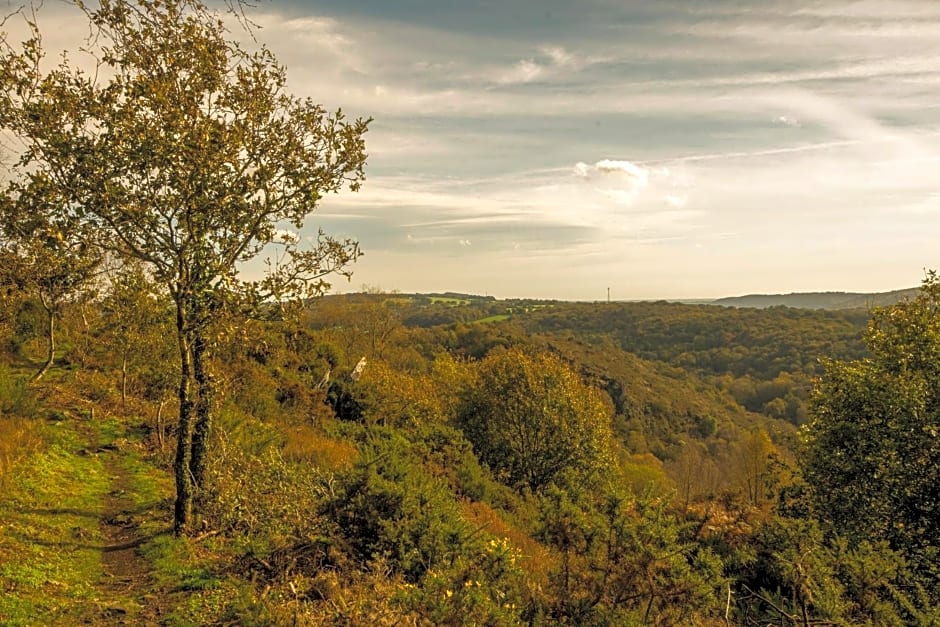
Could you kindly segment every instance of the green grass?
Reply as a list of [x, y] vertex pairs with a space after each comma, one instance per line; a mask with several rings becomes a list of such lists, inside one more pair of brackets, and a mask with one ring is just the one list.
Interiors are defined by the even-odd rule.
[[102, 460], [98, 456], [76, 454], [83, 444], [77, 433], [64, 423], [46, 426], [43, 435], [50, 441], [47, 450], [32, 457], [18, 467], [0, 504], [0, 611], [0, 623], [7, 625], [42, 625], [78, 623], [85, 619], [100, 600], [95, 586], [101, 575], [101, 546], [103, 541], [98, 524], [110, 482]]
[[[0, 626], [111, 624], [120, 619], [131, 625], [156, 620], [169, 625], [195, 625], [224, 623], [271, 624], [252, 584], [226, 569], [236, 550], [232, 544], [210, 536], [202, 541], [172, 536], [173, 477], [149, 456], [141, 443], [147, 432], [134, 421], [110, 417], [100, 408], [96, 420], [83, 403], [80, 410], [38, 403], [36, 413], [50, 417], [33, 419], [40, 446], [21, 457], [5, 477], [5, 489], [0, 491]], [[115, 580], [105, 548], [114, 541], [103, 521], [106, 515], [121, 513], [136, 526], [133, 536], [143, 540], [137, 550], [142, 557], [132, 577], [141, 583], [125, 586], [123, 579]]]
[[469, 305], [472, 301], [469, 299], [463, 299], [451, 297], [443, 297], [433, 296], [429, 298], [432, 305], [437, 304], [443, 304], [453, 306]]
[[485, 324], [498, 322], [506, 320], [510, 318], [510, 315], [506, 314], [497, 314], [473, 321], [472, 324]]
[[[102, 549], [109, 542], [102, 534], [101, 523], [109, 493], [115, 489], [116, 475], [120, 475], [140, 536], [147, 538], [142, 553], [158, 554], [169, 534], [172, 481], [167, 473], [150, 465], [135, 446], [125, 423], [113, 418], [92, 421], [72, 418], [42, 424], [41, 434], [46, 443], [45, 451], [33, 455], [18, 465], [9, 480], [7, 491], [0, 496], [0, 625], [66, 625], [100, 621], [107, 607], [140, 608], [140, 599], [123, 596], [99, 585], [103, 578]], [[173, 562], [170, 554], [159, 564], [166, 573], [176, 572], [177, 580], [169, 583], [177, 589], [204, 576]], [[99, 449], [114, 444], [115, 450]]]

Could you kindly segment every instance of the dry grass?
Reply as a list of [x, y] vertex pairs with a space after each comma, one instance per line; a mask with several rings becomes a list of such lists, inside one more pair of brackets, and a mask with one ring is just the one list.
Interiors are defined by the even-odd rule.
[[0, 488], [5, 488], [8, 479], [12, 470], [17, 464], [40, 448], [43, 441], [40, 436], [37, 423], [32, 420], [15, 417], [6, 416], [0, 418]]
[[548, 586], [547, 574], [559, 567], [560, 563], [559, 557], [548, 548], [538, 542], [526, 533], [517, 529], [505, 521], [498, 513], [485, 503], [468, 501], [461, 504], [462, 513], [469, 522], [476, 527], [480, 527], [493, 536], [506, 538], [521, 554], [519, 561], [522, 567], [536, 583], [544, 587]]
[[297, 425], [286, 430], [287, 440], [283, 450], [284, 458], [290, 461], [300, 462], [310, 464], [326, 470], [335, 471], [350, 468], [358, 455], [356, 448], [350, 443], [323, 435], [314, 427], [306, 425]]

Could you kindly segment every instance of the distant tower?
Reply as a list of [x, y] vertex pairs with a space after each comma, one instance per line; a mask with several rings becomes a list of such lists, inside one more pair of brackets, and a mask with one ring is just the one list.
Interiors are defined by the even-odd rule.
[[608, 287], [607, 290], [607, 302], [609, 305], [610, 301], [610, 287]]

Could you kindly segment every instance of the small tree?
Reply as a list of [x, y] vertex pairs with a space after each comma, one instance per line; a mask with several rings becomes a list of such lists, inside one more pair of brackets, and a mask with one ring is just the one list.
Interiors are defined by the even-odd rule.
[[511, 484], [538, 490], [569, 472], [587, 475], [602, 469], [610, 462], [611, 410], [603, 401], [599, 391], [584, 384], [578, 375], [558, 358], [546, 353], [532, 357], [517, 348], [491, 355], [480, 363], [479, 378], [469, 391], [459, 411], [458, 422], [480, 458]]
[[[363, 139], [368, 121], [347, 121], [340, 111], [330, 115], [320, 106], [285, 93], [286, 73], [266, 48], [250, 53], [229, 39], [221, 18], [197, 0], [102, 0], [96, 10], [84, 9], [97, 34], [87, 45], [101, 67], [92, 77], [64, 61], [48, 73], [42, 69], [43, 52], [38, 28], [19, 50], [8, 46], [0, 55], [0, 127], [18, 137], [25, 147], [14, 169], [13, 202], [15, 206], [41, 184], [66, 200], [61, 212], [90, 232], [109, 250], [147, 263], [155, 279], [166, 285], [175, 305], [180, 368], [178, 445], [175, 465], [176, 483], [175, 528], [179, 534], [190, 524], [193, 494], [204, 479], [214, 386], [210, 366], [213, 343], [211, 325], [225, 306], [260, 303], [267, 299], [306, 298], [327, 290], [326, 276], [335, 272], [349, 275], [347, 266], [360, 255], [357, 242], [320, 235], [312, 249], [302, 249], [300, 237], [278, 235], [285, 223], [299, 229], [325, 193], [359, 187], [366, 157]], [[248, 283], [239, 280], [237, 267], [277, 243], [282, 247], [265, 280]]]
[[100, 304], [103, 316], [105, 340], [117, 355], [119, 360], [118, 367], [120, 374], [119, 388], [121, 392], [122, 406], [126, 406], [128, 385], [132, 370], [141, 367], [146, 363], [156, 361], [165, 354], [167, 332], [173, 333], [170, 326], [171, 319], [166, 292], [161, 293], [159, 286], [154, 283], [140, 263], [128, 262], [108, 270], [108, 289]]
[[64, 305], [81, 292], [94, 276], [100, 263], [100, 253], [85, 241], [80, 231], [67, 224], [57, 223], [49, 205], [34, 198], [20, 197], [18, 203], [13, 202], [12, 195], [7, 195], [0, 204], [0, 284], [7, 289], [27, 293], [37, 298], [45, 314], [46, 358], [31, 380], [39, 381], [55, 363], [57, 326]]

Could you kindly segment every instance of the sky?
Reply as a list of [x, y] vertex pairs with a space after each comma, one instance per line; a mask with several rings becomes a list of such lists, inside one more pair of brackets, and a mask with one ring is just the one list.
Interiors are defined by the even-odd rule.
[[[337, 282], [337, 291], [357, 291], [364, 285], [407, 292], [457, 291], [497, 296], [591, 300], [611, 299], [697, 298], [798, 291], [881, 291], [917, 285], [928, 268], [940, 268], [940, 1], [599, 0], [328, 0], [307, 2], [262, 0], [248, 15], [260, 28], [255, 34], [287, 68], [290, 91], [351, 115], [374, 118], [366, 138], [369, 156], [363, 189], [325, 198], [303, 230], [357, 238], [364, 252], [351, 283]], [[66, 13], [56, 7], [43, 17], [43, 27], [57, 37], [75, 26]]]

